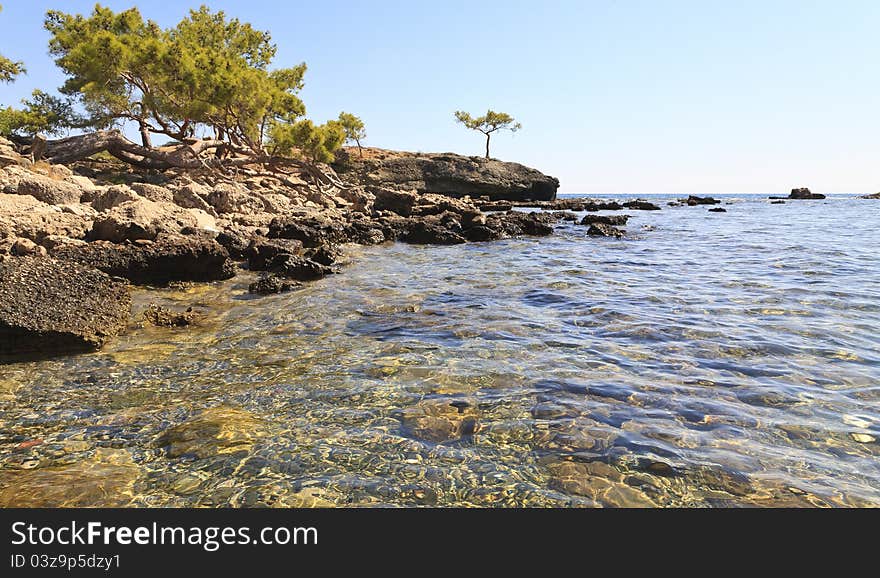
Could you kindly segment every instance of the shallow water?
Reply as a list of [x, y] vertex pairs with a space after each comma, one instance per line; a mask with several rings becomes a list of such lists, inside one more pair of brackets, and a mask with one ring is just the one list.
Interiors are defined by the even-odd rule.
[[843, 198], [772, 205], [755, 197], [728, 200], [728, 214], [715, 214], [700, 206], [631, 213], [627, 239], [591, 239], [581, 225], [561, 224], [555, 236], [448, 247], [353, 247], [343, 272], [286, 295], [253, 299], [245, 293], [250, 276], [184, 290], [136, 291], [135, 312], [153, 302], [195, 307], [207, 314], [203, 326], [174, 330], [137, 327], [97, 354], [0, 367], [0, 505], [7, 506], [415, 506], [855, 506], [880, 505], [880, 256], [877, 252], [877, 201]]

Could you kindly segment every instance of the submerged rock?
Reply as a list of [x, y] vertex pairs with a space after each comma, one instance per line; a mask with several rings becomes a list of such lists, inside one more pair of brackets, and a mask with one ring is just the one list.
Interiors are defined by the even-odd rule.
[[463, 400], [453, 400], [445, 398], [424, 400], [414, 406], [402, 410], [399, 415], [404, 433], [409, 436], [435, 443], [441, 443], [455, 440], [475, 434], [481, 430], [480, 414], [474, 404]]
[[187, 456], [198, 458], [205, 458], [217, 455], [249, 451], [258, 439], [268, 434], [268, 429], [265, 423], [246, 410], [232, 407], [219, 406], [201, 411], [186, 421], [168, 429], [158, 436], [154, 442], [155, 446], [164, 449], [169, 458], [177, 458]]
[[51, 249], [51, 256], [60, 259], [80, 263], [94, 268], [113, 276], [122, 277], [136, 284], [164, 285], [174, 281], [210, 281], [228, 279], [235, 274], [234, 265], [225, 249], [215, 241], [194, 236], [163, 237], [153, 242], [147, 241], [136, 243], [116, 244], [104, 241], [88, 243], [63, 243]]
[[77, 264], [46, 258], [22, 257], [8, 257], [0, 259], [0, 357], [42, 357], [60, 354], [96, 350], [125, 329], [130, 313], [131, 301], [126, 284], [115, 281], [103, 273]]
[[558, 180], [520, 164], [476, 157], [467, 157], [450, 153], [414, 153], [365, 148], [363, 159], [358, 153], [345, 150], [339, 152], [333, 167], [344, 180], [366, 186], [375, 186], [415, 191], [419, 193], [437, 193], [456, 197], [471, 196], [484, 196], [492, 200], [551, 200], [555, 198], [559, 184]]
[[718, 207], [720, 208], [713, 208], [708, 210], [708, 212], [719, 213], [726, 213], [727, 211], [726, 209], [722, 208]]
[[249, 290], [250, 294], [265, 295], [277, 294], [291, 291], [303, 285], [299, 282], [288, 280], [273, 274], [261, 278], [249, 286]]
[[148, 308], [143, 312], [142, 317], [145, 322], [158, 327], [185, 327], [193, 324], [199, 319], [200, 314], [194, 311], [191, 306], [184, 311], [173, 311], [161, 306], [154, 304], [150, 304]]

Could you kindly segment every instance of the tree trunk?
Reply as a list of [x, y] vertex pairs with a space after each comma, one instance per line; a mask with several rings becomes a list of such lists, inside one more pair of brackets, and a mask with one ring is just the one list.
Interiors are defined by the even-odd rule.
[[150, 133], [147, 127], [142, 124], [139, 129], [142, 141], [142, 145], [146, 148], [152, 148], [151, 138]]
[[355, 139], [359, 152], [359, 156], [362, 160], [363, 156], [362, 147], [360, 142], [359, 139]]
[[486, 133], [486, 154], [485, 158], [490, 160], [490, 141], [491, 133]]

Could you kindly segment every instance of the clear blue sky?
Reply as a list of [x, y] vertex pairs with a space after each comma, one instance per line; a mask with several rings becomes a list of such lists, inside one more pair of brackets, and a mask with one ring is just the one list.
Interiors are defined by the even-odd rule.
[[[445, 0], [433, 3], [414, 0], [214, 1], [207, 4], [272, 32], [278, 47], [278, 67], [305, 61], [310, 66], [303, 95], [311, 117], [322, 122], [344, 110], [359, 114], [367, 124], [370, 145], [407, 150], [482, 153], [482, 138], [452, 122], [454, 109], [483, 112], [489, 107], [511, 113], [525, 125], [521, 133], [494, 138], [493, 157], [525, 163], [561, 178], [563, 192], [781, 192], [799, 185], [830, 192], [880, 191], [880, 0], [531, 0]], [[57, 87], [62, 79], [46, 53], [47, 35], [40, 25], [47, 8], [87, 13], [92, 1], [0, 0], [0, 53], [26, 62], [30, 73], [13, 85], [0, 87], [0, 103], [13, 104], [36, 87]], [[200, 1], [105, 1], [116, 10], [137, 5], [146, 16], [170, 27]]]

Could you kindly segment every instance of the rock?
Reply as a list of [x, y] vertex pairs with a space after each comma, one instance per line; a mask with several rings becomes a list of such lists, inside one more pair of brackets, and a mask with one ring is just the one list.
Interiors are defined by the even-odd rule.
[[185, 327], [194, 324], [201, 315], [194, 311], [192, 307], [187, 308], [184, 312], [173, 311], [161, 306], [154, 304], [150, 304], [148, 308], [142, 313], [143, 322], [159, 327]]
[[154, 442], [155, 446], [164, 450], [169, 458], [176, 458], [190, 456], [201, 459], [215, 456], [219, 454], [230, 454], [249, 451], [259, 438], [266, 436], [269, 432], [266, 424], [249, 412], [238, 408], [220, 406], [201, 411], [186, 421], [168, 429], [157, 437]]
[[688, 206], [707, 205], [711, 205], [720, 204], [722, 201], [709, 197], [702, 197], [691, 195], [684, 201]]
[[111, 280], [105, 273], [79, 265], [48, 258], [20, 257], [8, 257], [0, 259], [0, 355], [6, 357], [41, 356], [96, 350], [125, 329], [129, 316], [131, 301], [126, 284]]
[[[18, 182], [12, 186], [11, 192], [21, 195], [28, 195], [51, 205], [71, 204], [79, 203], [84, 191], [76, 184], [33, 173], [23, 169], [18, 169], [14, 174]], [[7, 172], [13, 169], [9, 168]]]
[[863, 196], [860, 198], [867, 199], [873, 199], [875, 200], [880, 199], [880, 193], [874, 193], [876, 194], [871, 194]]
[[221, 232], [215, 238], [220, 245], [227, 249], [231, 258], [239, 260], [245, 259], [252, 234], [242, 227], [230, 224], [222, 227], [218, 224], [218, 228], [221, 228]]
[[460, 400], [444, 399], [423, 400], [415, 406], [403, 409], [398, 415], [405, 435], [436, 443], [442, 443], [455, 440], [476, 434], [482, 429], [479, 412], [474, 404]]
[[93, 452], [71, 463], [69, 458], [60, 464], [32, 469], [16, 470], [5, 468], [0, 469], [0, 508], [46, 508], [123, 507], [130, 506], [135, 492], [134, 485], [140, 474], [140, 470], [125, 449], [96, 448]]
[[616, 215], [612, 216], [598, 215], [586, 215], [580, 222], [581, 225], [603, 224], [613, 226], [625, 226], [627, 223], [630, 217], [629, 215]]
[[126, 185], [114, 185], [103, 191], [97, 192], [92, 200], [91, 205], [96, 211], [105, 211], [129, 201], [138, 201], [142, 199], [139, 195]]
[[551, 214], [555, 219], [560, 220], [572, 222], [576, 222], [580, 219], [577, 214], [567, 211], [556, 211]]
[[189, 208], [201, 210], [216, 218], [217, 214], [214, 209], [206, 199], [210, 192], [204, 187], [194, 182], [190, 182], [180, 187], [173, 191], [173, 200], [176, 205], [183, 208]]
[[160, 238], [154, 242], [117, 244], [101, 241], [84, 244], [64, 243], [53, 248], [50, 255], [56, 258], [80, 263], [105, 272], [110, 275], [125, 278], [137, 284], [163, 285], [175, 281], [211, 281], [231, 278], [235, 273], [234, 265], [225, 249], [213, 240], [191, 236], [169, 236]]
[[174, 194], [168, 189], [158, 185], [147, 183], [133, 183], [129, 186], [136, 194], [153, 202], [162, 203], [174, 203]]
[[254, 271], [264, 271], [269, 269], [274, 259], [283, 254], [292, 255], [297, 255], [302, 254], [304, 244], [300, 241], [291, 239], [269, 239], [258, 237], [251, 240], [245, 252], [245, 256], [248, 261], [248, 268]]
[[103, 240], [119, 243], [126, 241], [145, 240], [154, 240], [161, 234], [179, 234], [188, 228], [194, 230], [210, 230], [216, 227], [212, 218], [205, 214], [182, 209], [175, 205], [167, 203], [158, 203], [142, 198], [136, 200], [127, 201], [113, 207], [97, 217], [88, 236], [89, 240]]
[[207, 196], [207, 201], [219, 214], [232, 213], [252, 214], [262, 212], [267, 209], [266, 204], [261, 198], [244, 187], [226, 183], [222, 183], [214, 187]]
[[853, 432], [850, 435], [854, 441], [864, 444], [874, 443], [877, 441], [875, 437], [869, 434]]
[[517, 211], [512, 211], [504, 213], [495, 213], [487, 216], [486, 226], [497, 234], [493, 238], [499, 239], [524, 235], [531, 236], [546, 236], [552, 234], [554, 218], [551, 214], [534, 212], [528, 213]]
[[292, 239], [301, 241], [304, 247], [316, 247], [328, 244], [339, 244], [348, 242], [349, 235], [345, 225], [339, 221], [328, 217], [314, 214], [307, 214], [273, 219], [269, 226], [267, 237], [278, 239]]
[[660, 207], [652, 203], [642, 200], [636, 200], [623, 203], [623, 207], [635, 210], [657, 211], [662, 209]]
[[364, 149], [364, 158], [347, 150], [340, 151], [332, 166], [343, 180], [366, 186], [373, 186], [403, 190], [413, 190], [419, 193], [437, 193], [455, 197], [472, 196], [485, 196], [492, 200], [551, 200], [555, 198], [559, 184], [558, 180], [519, 164], [477, 157], [467, 157], [451, 153], [433, 154], [410, 153], [377, 149]]
[[374, 210], [373, 203], [375, 198], [373, 194], [367, 191], [362, 187], [352, 187], [341, 191], [336, 195], [347, 203], [351, 211], [367, 214], [369, 214]]
[[726, 213], [727, 211], [726, 209], [722, 208], [711, 208], [713, 209], [709, 209], [708, 212], [719, 213]]
[[586, 463], [566, 461], [559, 461], [548, 466], [550, 474], [549, 487], [568, 494], [587, 497], [604, 506], [611, 507], [638, 508], [651, 508], [657, 506], [645, 493], [622, 482], [622, 475], [615, 469], [600, 462], [590, 462]]
[[252, 294], [264, 295], [277, 294], [291, 291], [303, 285], [299, 282], [287, 280], [277, 275], [268, 275], [249, 285], [249, 292]]
[[45, 247], [40, 246], [28, 239], [17, 239], [11, 246], [8, 253], [14, 256], [46, 256], [47, 252]]
[[465, 243], [466, 239], [461, 235], [439, 220], [432, 220], [425, 219], [412, 221], [399, 240], [411, 244], [420, 244], [451, 245]]
[[622, 231], [610, 225], [602, 223], [596, 223], [591, 225], [588, 231], [588, 235], [593, 236], [620, 238], [626, 234]]
[[373, 207], [374, 211], [390, 211], [405, 217], [412, 215], [413, 209], [419, 199], [415, 192], [396, 191], [389, 189], [375, 187], [368, 190], [374, 195]]
[[30, 196], [4, 194], [0, 192], [0, 237], [15, 237], [29, 239], [40, 244], [44, 238], [51, 236], [61, 236], [73, 238], [84, 238], [86, 234], [92, 227], [92, 220], [87, 217], [64, 212], [61, 208], [46, 204]]
[[786, 204], [784, 200], [774, 200], [769, 204]]
[[827, 197], [821, 194], [813, 193], [807, 188], [797, 188], [792, 190], [788, 198], [788, 199], [807, 200], [819, 200], [824, 199]]
[[305, 257], [286, 253], [277, 255], [268, 265], [267, 270], [280, 276], [298, 281], [312, 281], [320, 279], [327, 275], [332, 273], [332, 269]]

